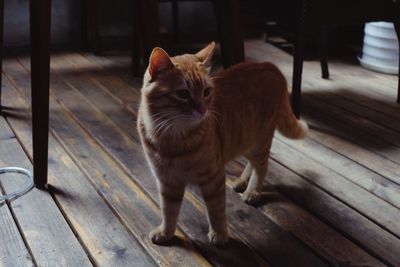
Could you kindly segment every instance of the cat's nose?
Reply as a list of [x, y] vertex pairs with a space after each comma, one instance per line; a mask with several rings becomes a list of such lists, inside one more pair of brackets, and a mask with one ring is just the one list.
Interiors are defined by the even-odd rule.
[[204, 115], [207, 111], [207, 110], [206, 106], [202, 105], [200, 105], [197, 107], [197, 111], [202, 115]]

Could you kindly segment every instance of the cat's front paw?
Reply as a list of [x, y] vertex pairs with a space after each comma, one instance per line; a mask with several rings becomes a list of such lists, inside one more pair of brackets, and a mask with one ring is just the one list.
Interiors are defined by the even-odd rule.
[[257, 191], [251, 191], [249, 192], [245, 191], [242, 195], [242, 200], [246, 203], [250, 205], [254, 206], [259, 204], [261, 199], [261, 193]]
[[173, 233], [171, 234], [166, 233], [161, 227], [157, 227], [150, 232], [149, 236], [151, 240], [154, 244], [161, 245], [166, 243], [171, 240], [174, 235]]
[[227, 231], [221, 232], [210, 231], [208, 234], [208, 237], [210, 241], [213, 245], [220, 246], [225, 245], [229, 240], [229, 235]]

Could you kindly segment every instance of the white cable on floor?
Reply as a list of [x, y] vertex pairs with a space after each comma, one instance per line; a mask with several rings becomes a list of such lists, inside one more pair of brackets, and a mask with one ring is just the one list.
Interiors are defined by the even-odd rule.
[[34, 183], [33, 176], [31, 172], [25, 169], [17, 167], [7, 167], [5, 168], [0, 168], [0, 175], [6, 173], [16, 173], [25, 175], [28, 179], [28, 181], [24, 187], [22, 189], [12, 193], [0, 196], [0, 203], [7, 200], [11, 200], [15, 198], [19, 197], [23, 195], [29, 191], [34, 187]]

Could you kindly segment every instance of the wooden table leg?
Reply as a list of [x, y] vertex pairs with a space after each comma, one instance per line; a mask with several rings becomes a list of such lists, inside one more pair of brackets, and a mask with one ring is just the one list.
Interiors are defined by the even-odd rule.
[[33, 157], [34, 181], [37, 188], [43, 189], [47, 183], [48, 159], [48, 138], [49, 116], [49, 87], [50, 65], [50, 33], [51, 11], [51, 0], [31, 0], [30, 5], [31, 58], [31, 79], [32, 101], [33, 149]]
[[0, 114], [2, 110], [2, 97], [1, 93], [2, 89], [2, 69], [3, 51], [3, 40], [4, 14], [4, 0], [0, 0]]
[[131, 63], [133, 75], [136, 77], [141, 77], [143, 74], [142, 60], [142, 56], [143, 44], [141, 31], [140, 26], [140, 4], [138, 0], [134, 0], [133, 3], [133, 17], [132, 24], [133, 22], [132, 29], [132, 44]]
[[325, 79], [329, 79], [329, 72], [327, 56], [327, 48], [326, 35], [326, 31], [324, 26], [318, 27], [317, 40], [320, 59], [321, 68], [322, 74], [322, 78]]
[[296, 36], [295, 44], [294, 57], [293, 69], [292, 86], [292, 93], [291, 98], [293, 111], [297, 118], [301, 117], [300, 116], [301, 106], [301, 89], [302, 75], [304, 54], [305, 22], [305, 0], [303, 0], [299, 9], [299, 17], [298, 28]]
[[85, 14], [86, 24], [87, 37], [90, 47], [95, 54], [98, 55], [100, 54], [101, 50], [100, 38], [98, 16], [99, 9], [97, 0], [86, 0], [84, 1], [86, 5], [86, 6], [84, 10]]
[[240, 13], [239, 4], [237, 0], [213, 0], [214, 7], [218, 23], [218, 27], [220, 36], [221, 51], [223, 62], [224, 67], [228, 67], [230, 66], [244, 61], [244, 49], [243, 32]]
[[[149, 57], [151, 52], [154, 47], [160, 45], [159, 28], [159, 5], [158, 0], [135, 0], [134, 11], [136, 18], [134, 21], [134, 38], [133, 43], [132, 64], [135, 75], [141, 75], [142, 71], [138, 71], [138, 66], [140, 62], [139, 56], [142, 56], [144, 65], [148, 64]], [[139, 54], [138, 48], [144, 51]], [[141, 39], [141, 43], [140, 41], [134, 39]], [[144, 68], [139, 68], [142, 70]]]
[[179, 0], [172, 0], [172, 20], [173, 38], [174, 42], [177, 43], [179, 42], [179, 20], [180, 22], [179, 15]]
[[[400, 21], [395, 21], [394, 24], [397, 35], [397, 36], [399, 43], [399, 49], [400, 47]], [[398, 88], [397, 103], [400, 103], [400, 54], [399, 57], [399, 65], [398, 82]]]

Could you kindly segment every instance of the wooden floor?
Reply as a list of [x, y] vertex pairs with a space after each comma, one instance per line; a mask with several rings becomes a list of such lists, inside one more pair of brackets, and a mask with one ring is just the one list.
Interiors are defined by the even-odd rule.
[[[227, 195], [229, 226], [233, 239], [225, 248], [216, 248], [209, 244], [206, 233], [208, 229], [203, 203], [196, 188], [190, 188], [186, 193], [180, 216], [177, 237], [170, 246], [155, 246], [149, 241], [148, 232], [160, 222], [156, 183], [145, 163], [135, 126], [139, 96], [140, 81], [131, 77], [129, 56], [99, 57], [84, 53], [73, 52], [52, 55], [49, 181], [51, 185], [49, 193], [35, 189], [19, 199], [0, 205], [0, 266], [209, 266], [275, 266], [279, 267], [350, 266], [400, 266], [400, 105], [395, 104], [397, 81], [396, 77], [376, 73], [348, 63], [334, 62], [330, 64], [331, 80], [321, 80], [319, 62], [306, 62], [303, 78], [303, 117], [311, 127], [309, 135], [304, 141], [292, 141], [277, 135], [274, 141], [262, 207], [254, 208], [243, 203], [238, 195], [229, 186]], [[6, 110], [0, 118], [0, 167], [14, 165], [31, 169], [31, 145], [29, 59], [21, 57], [4, 60], [3, 77], [3, 102]], [[274, 47], [257, 40], [245, 42], [248, 60], [274, 61], [291, 81], [292, 57]], [[24, 182], [19, 176], [7, 175], [1, 179], [1, 191], [11, 192]], [[227, 184], [231, 185], [243, 168], [242, 160], [229, 164]]]

